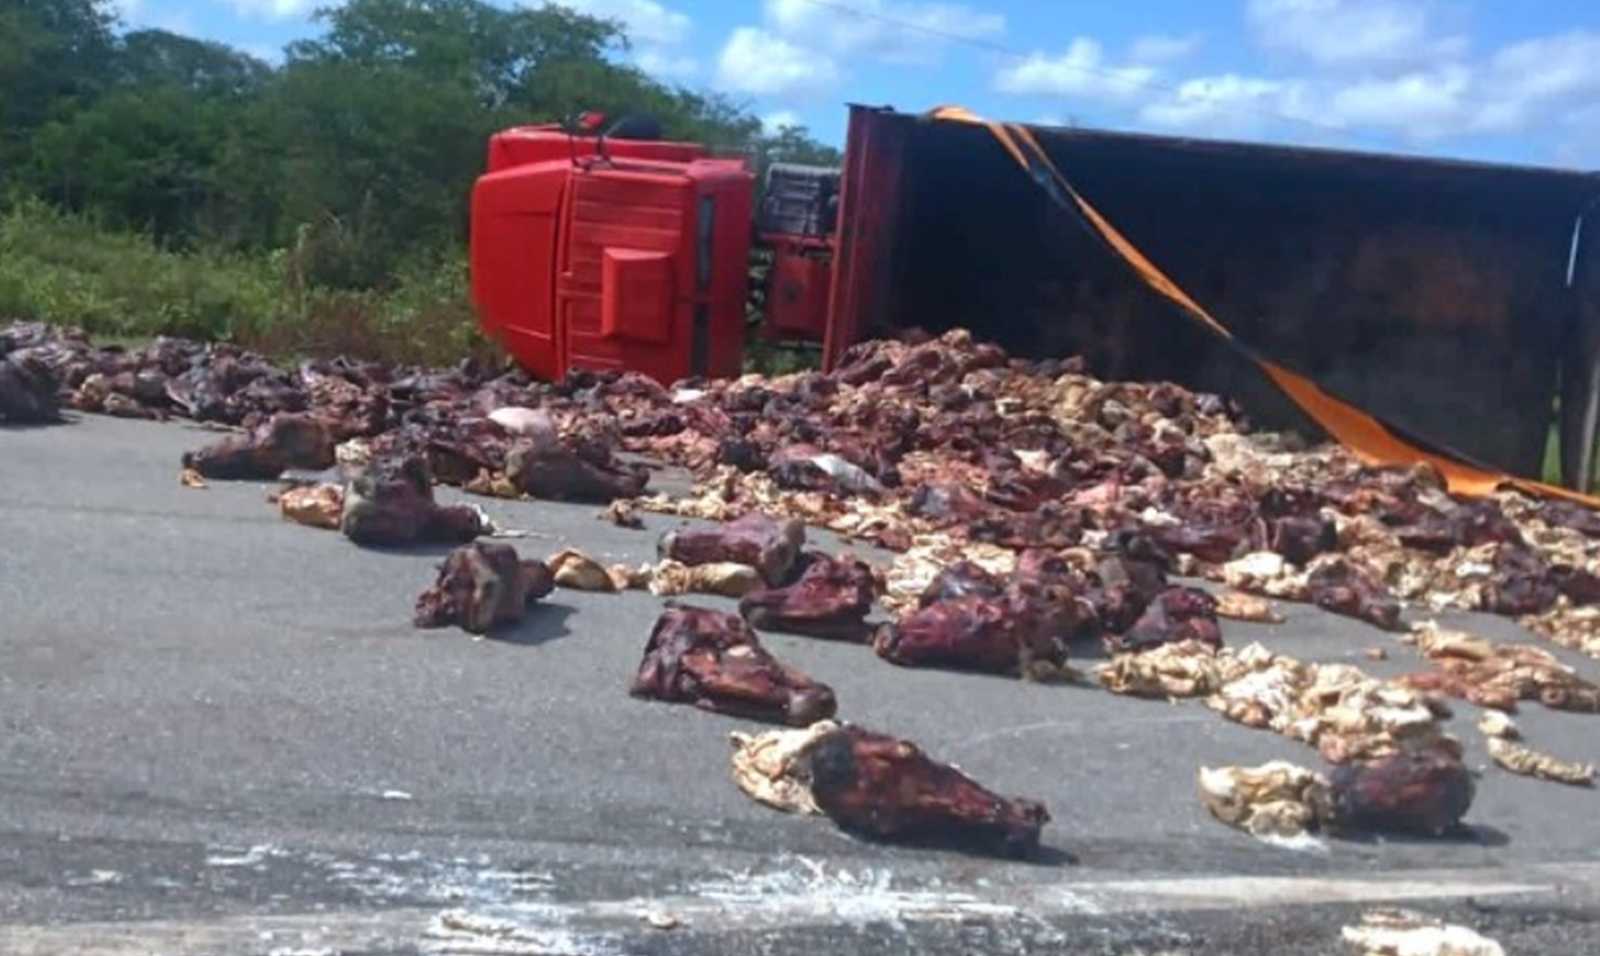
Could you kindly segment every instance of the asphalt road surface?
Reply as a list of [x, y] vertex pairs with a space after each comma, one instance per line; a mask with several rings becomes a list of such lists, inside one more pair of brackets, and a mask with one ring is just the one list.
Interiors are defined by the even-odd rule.
[[[409, 953], [711, 954], [852, 952], [1177, 954], [1346, 953], [1338, 930], [1366, 907], [1398, 904], [1451, 918], [1499, 939], [1509, 953], [1592, 953], [1600, 949], [1600, 836], [1594, 791], [1517, 778], [1487, 765], [1466, 705], [1455, 726], [1484, 770], [1468, 839], [1449, 842], [1336, 842], [1319, 851], [1269, 847], [1209, 820], [1194, 791], [1197, 766], [1287, 758], [1318, 765], [1308, 747], [1227, 723], [1200, 707], [1125, 700], [1097, 691], [896, 668], [859, 649], [772, 635], [777, 652], [837, 688], [843, 718], [908, 737], [999, 791], [1044, 800], [1053, 812], [1047, 860], [1029, 865], [863, 843], [840, 835], [825, 820], [793, 818], [749, 802], [730, 780], [728, 731], [756, 726], [683, 707], [636, 701], [626, 691], [661, 599], [557, 591], [523, 629], [499, 641], [410, 627], [413, 599], [430, 582], [438, 555], [360, 551], [338, 535], [285, 523], [258, 482], [185, 489], [177, 482], [179, 452], [217, 437], [192, 427], [89, 418], [64, 427], [0, 430], [0, 954], [296, 956]], [[1298, 655], [1393, 670], [1416, 660], [1392, 635], [1293, 606], [1281, 627], [1229, 624], [1230, 642], [1258, 639]], [[515, 542], [534, 554], [573, 544], [604, 560], [650, 561], [662, 518], [647, 533], [614, 528], [591, 507], [483, 501], [503, 524], [549, 535]], [[1571, 759], [1600, 760], [1600, 738], [1584, 718], [1529, 710], [1520, 721], [1539, 746]], [[1472, 622], [1490, 636], [1519, 636], [1502, 621]], [[1375, 645], [1392, 652], [1382, 665], [1361, 656]]]

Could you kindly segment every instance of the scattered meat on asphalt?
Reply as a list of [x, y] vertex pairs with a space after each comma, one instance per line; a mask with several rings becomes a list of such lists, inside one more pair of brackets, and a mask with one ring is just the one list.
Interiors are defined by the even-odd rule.
[[[1325, 828], [1449, 829], [1472, 802], [1458, 744], [1444, 731], [1449, 697], [1510, 711], [1521, 700], [1581, 713], [1600, 711], [1600, 692], [1537, 648], [1449, 639], [1406, 621], [1405, 612], [1479, 611], [1508, 617], [1551, 642], [1600, 659], [1600, 514], [1507, 491], [1474, 501], [1452, 497], [1431, 467], [1370, 468], [1343, 449], [1250, 429], [1230, 402], [1165, 383], [1099, 382], [1076, 359], [1022, 362], [960, 330], [856, 344], [831, 371], [664, 386], [634, 373], [575, 371], [553, 384], [470, 362], [438, 371], [326, 358], [283, 369], [239, 347], [162, 338], [140, 349], [98, 348], [76, 330], [20, 323], [0, 330], [0, 418], [21, 423], [52, 421], [55, 407], [130, 417], [181, 418], [242, 431], [186, 454], [184, 480], [275, 480], [287, 471], [343, 468], [339, 480], [284, 489], [275, 499], [284, 517], [372, 546], [453, 544], [416, 618], [483, 630], [514, 620], [551, 587], [740, 597], [737, 614], [668, 604], [650, 637], [633, 694], [803, 727], [834, 716], [833, 691], [777, 662], [756, 637], [757, 629], [855, 643], [890, 663], [1038, 677], [1069, 675], [1068, 650], [1111, 654], [1095, 676], [1110, 692], [1157, 699], [1195, 698], [1228, 719], [1305, 742], [1333, 765], [1315, 818]], [[479, 508], [435, 502], [435, 483], [482, 495], [598, 503], [616, 525], [640, 528], [647, 512], [700, 521], [662, 535], [656, 564], [631, 569], [565, 553], [551, 566], [475, 540], [494, 531]], [[1226, 647], [1223, 620], [1281, 621], [1270, 600], [1312, 604], [1414, 642], [1428, 669], [1382, 681], [1348, 665], [1304, 663], [1257, 646]], [[923, 820], [894, 786], [954, 786], [894, 740], [843, 729], [819, 736], [830, 811], [841, 819]], [[887, 568], [807, 550], [808, 526], [895, 553]], [[1513, 772], [1579, 779], [1583, 769], [1537, 762], [1498, 737], [1496, 761]], [[695, 481], [689, 494], [650, 492], [651, 470], [630, 455], [685, 469]], [[1281, 830], [1298, 817], [1286, 795], [1272, 812], [1224, 811], [1234, 825]], [[1006, 804], [1014, 843], [1045, 818], [1030, 808]], [[1199, 581], [1228, 586], [1220, 596], [1198, 589]]]
[[1016, 858], [1031, 858], [1039, 851], [1042, 828], [1052, 819], [1045, 805], [1035, 800], [997, 795], [952, 766], [933, 760], [913, 743], [854, 725], [824, 721], [802, 730], [732, 735], [734, 780], [745, 793], [763, 804], [790, 812], [828, 815], [842, 830], [868, 839], [938, 845]]
[[711, 712], [800, 727], [834, 717], [838, 706], [832, 688], [779, 661], [761, 642], [755, 631], [738, 614], [671, 602], [662, 611], [651, 632], [629, 693], [634, 697], [672, 703], [687, 703]]
[[556, 583], [546, 563], [536, 560], [524, 560], [510, 544], [478, 541], [452, 549], [440, 564], [436, 581], [417, 598], [413, 621], [418, 628], [458, 627], [471, 634], [483, 635], [521, 622], [536, 603], [551, 593]]

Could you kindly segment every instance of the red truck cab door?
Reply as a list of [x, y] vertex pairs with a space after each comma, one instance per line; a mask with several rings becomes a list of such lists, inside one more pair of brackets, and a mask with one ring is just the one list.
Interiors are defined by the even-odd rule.
[[622, 163], [581, 167], [574, 172], [564, 217], [567, 226], [560, 273], [556, 285], [556, 311], [564, 363], [569, 368], [638, 371], [666, 385], [690, 377], [730, 377], [739, 375], [742, 356], [743, 312], [749, 281], [750, 219], [754, 179], [739, 162], [704, 160], [681, 165]]

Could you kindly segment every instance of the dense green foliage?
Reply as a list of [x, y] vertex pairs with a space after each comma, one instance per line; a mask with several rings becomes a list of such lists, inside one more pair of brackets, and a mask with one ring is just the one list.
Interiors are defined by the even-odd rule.
[[747, 152], [755, 161], [837, 162], [837, 155], [796, 128], [765, 136], [756, 117], [720, 96], [665, 84], [617, 61], [628, 42], [621, 24], [550, 4], [497, 6], [477, 0], [357, 0], [317, 14], [318, 36], [289, 45], [280, 64], [269, 64], [227, 46], [153, 29], [124, 30], [108, 0], [0, 0], [0, 315], [48, 319], [116, 335], [175, 333], [242, 339], [297, 351], [332, 347], [444, 358], [472, 346], [465, 266], [468, 199], [491, 132], [510, 125], [564, 120], [585, 109], [649, 112], [661, 120], [665, 135]]

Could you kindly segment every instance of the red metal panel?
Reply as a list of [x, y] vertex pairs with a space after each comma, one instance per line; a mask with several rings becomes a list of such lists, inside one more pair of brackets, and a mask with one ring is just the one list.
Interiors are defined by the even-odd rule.
[[[573, 136], [554, 126], [523, 126], [503, 130], [490, 137], [487, 171], [494, 172], [511, 166], [560, 160], [567, 161], [595, 157], [598, 138], [590, 136]], [[605, 140], [606, 155], [621, 160], [643, 160], [676, 163], [687, 163], [708, 156], [707, 147], [697, 143], [621, 140]]]
[[[666, 348], [607, 333], [602, 322], [603, 271], [607, 251], [618, 248], [673, 257], [684, 240], [687, 210], [691, 205], [692, 183], [681, 175], [630, 172], [606, 166], [574, 173], [563, 266], [557, 282], [557, 310], [567, 367], [634, 370], [656, 377], [672, 374], [683, 362], [672, 354], [674, 331], [670, 326], [657, 334], [670, 342]], [[674, 261], [673, 268], [682, 269], [681, 263]], [[673, 310], [665, 312], [669, 324]]]
[[702, 161], [693, 166], [701, 191], [695, 220], [708, 223], [708, 229], [697, 228], [697, 262], [695, 291], [693, 301], [685, 306], [690, 332], [689, 374], [717, 378], [737, 377], [742, 371], [754, 207], [755, 178], [743, 161]]
[[560, 213], [567, 189], [570, 163], [562, 162], [512, 168], [480, 177], [471, 196], [470, 238], [471, 294], [479, 315], [479, 326], [487, 336], [500, 340], [512, 357], [538, 378], [549, 380], [561, 374], [552, 286], [561, 232]]
[[817, 254], [801, 243], [779, 243], [776, 247], [767, 290], [765, 334], [767, 338], [821, 340], [826, 336], [830, 288], [832, 271], [829, 259]]
[[885, 108], [851, 105], [840, 190], [837, 247], [824, 348], [824, 369], [831, 370], [844, 351], [858, 340], [869, 316], [877, 307], [898, 192], [900, 159], [905, 145], [909, 118]]
[[671, 254], [664, 251], [650, 251], [621, 247], [607, 247], [603, 254], [601, 300], [601, 336], [608, 338], [623, 338], [660, 345], [670, 343], [675, 294], [674, 265]]
[[556, 290], [559, 335], [566, 367], [634, 370], [668, 384], [693, 375], [737, 375], [742, 355], [742, 320], [747, 288], [753, 178], [741, 162], [698, 161], [685, 166], [595, 166], [574, 171], [567, 214], [568, 232]]

